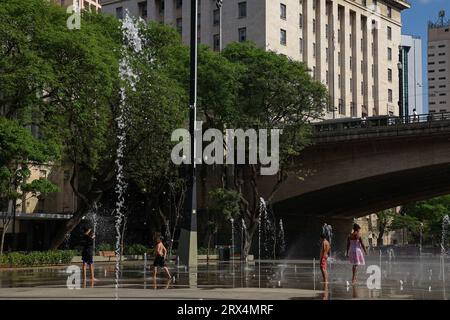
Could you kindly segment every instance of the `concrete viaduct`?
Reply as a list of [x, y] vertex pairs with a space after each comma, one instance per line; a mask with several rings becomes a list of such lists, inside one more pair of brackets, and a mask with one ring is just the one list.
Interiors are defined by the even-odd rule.
[[293, 176], [289, 177], [275, 197], [273, 207], [277, 218], [283, 218], [288, 242], [293, 256], [310, 256], [316, 252], [321, 226], [325, 221], [335, 227], [335, 247], [340, 251], [344, 250], [346, 237], [351, 229], [353, 218], [412, 202], [450, 193], [450, 116], [434, 121], [428, 117], [427, 121], [388, 124], [379, 126], [360, 126], [356, 128], [317, 132], [314, 137], [314, 144], [303, 151], [299, 161], [309, 174], [301, 180]]

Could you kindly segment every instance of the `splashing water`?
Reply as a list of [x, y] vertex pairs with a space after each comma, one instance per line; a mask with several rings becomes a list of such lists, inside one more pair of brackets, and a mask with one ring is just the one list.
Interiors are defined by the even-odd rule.
[[[115, 221], [116, 237], [115, 252], [116, 258], [115, 277], [116, 299], [117, 297], [117, 290], [119, 286], [119, 279], [121, 255], [121, 228], [124, 217], [125, 207], [125, 195], [127, 187], [127, 183], [125, 179], [124, 172], [123, 161], [126, 144], [126, 135], [125, 131], [128, 109], [126, 102], [126, 89], [124, 85], [120, 89], [120, 94], [119, 115], [116, 119], [118, 128], [118, 146], [116, 154], [116, 167], [117, 171], [115, 192], [117, 196], [115, 211], [116, 223]], [[119, 76], [121, 80], [129, 85], [132, 90], [135, 90], [138, 75], [134, 73], [129, 56], [130, 50], [138, 54], [142, 49], [142, 43], [139, 34], [139, 30], [135, 21], [129, 15], [127, 10], [121, 27], [123, 36], [122, 57], [119, 64]]]
[[234, 219], [232, 218], [230, 219], [231, 225], [231, 239], [232, 243], [231, 248], [231, 252], [233, 268], [234, 268], [234, 251], [235, 247], [234, 246]]
[[285, 236], [284, 227], [282, 219], [280, 219], [279, 222], [279, 235], [280, 251], [280, 255], [283, 255], [286, 249]]
[[265, 201], [261, 196], [260, 201], [260, 222], [262, 225], [263, 232], [264, 236], [264, 252], [266, 257], [273, 257], [273, 248], [275, 241], [275, 232], [274, 227], [268, 213], [267, 206]]
[[442, 225], [441, 245], [441, 252], [443, 255], [446, 254], [447, 249], [446, 248], [447, 239], [448, 227], [450, 222], [450, 218], [449, 215], [445, 215], [443, 218]]

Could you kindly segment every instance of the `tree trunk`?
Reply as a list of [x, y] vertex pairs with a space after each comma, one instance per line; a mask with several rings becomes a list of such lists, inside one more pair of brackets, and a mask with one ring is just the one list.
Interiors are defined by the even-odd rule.
[[246, 260], [250, 252], [252, 241], [254, 234], [257, 229], [257, 224], [253, 223], [252, 224], [249, 229], [248, 227], [245, 231], [244, 251], [244, 257], [243, 255], [244, 260]]
[[72, 218], [67, 221], [64, 227], [60, 228], [55, 236], [52, 240], [50, 247], [50, 250], [55, 250], [64, 242], [66, 235], [66, 234], [72, 232], [75, 227], [80, 223], [84, 215], [87, 214], [88, 210], [88, 206], [85, 205], [81, 205], [81, 206], [74, 214]]
[[1, 237], [0, 250], [0, 256], [4, 255], [3, 254], [4, 244], [4, 239], [7, 231], [9, 227], [9, 225], [11, 221], [11, 215], [13, 208], [13, 200], [9, 200], [8, 202], [8, 206], [6, 219], [3, 220], [3, 228]]
[[8, 228], [4, 228], [2, 231], [1, 239], [0, 250], [0, 258], [3, 254], [4, 240], [7, 229]]

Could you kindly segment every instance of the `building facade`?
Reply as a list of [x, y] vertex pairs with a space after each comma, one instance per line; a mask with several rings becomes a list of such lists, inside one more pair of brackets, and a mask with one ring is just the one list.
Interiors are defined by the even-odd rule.
[[450, 103], [449, 99], [450, 95], [450, 21], [445, 23], [429, 24], [428, 35], [428, 65], [429, 113], [450, 112]]
[[399, 60], [400, 64], [399, 71], [399, 78], [400, 116], [412, 116], [415, 109], [418, 114], [425, 114], [426, 112], [423, 105], [423, 90], [422, 67], [422, 41], [419, 37], [406, 35], [402, 35], [401, 40], [400, 55]]
[[53, 3], [63, 6], [66, 6], [75, 5], [77, 2], [79, 7], [83, 10], [89, 10], [98, 12], [101, 9], [100, 0], [52, 0]]
[[[405, 1], [397, 0], [248, 0], [223, 0], [222, 15], [222, 43], [225, 47], [230, 42], [250, 40], [262, 48], [286, 55], [295, 60], [305, 62], [311, 70], [312, 76], [327, 86], [331, 97], [327, 118], [374, 116], [374, 115], [399, 115], [398, 52], [401, 41], [401, 11], [411, 6]], [[148, 20], [163, 22], [178, 29], [185, 43], [189, 43], [190, 25], [190, 0], [102, 0], [102, 11], [121, 19], [126, 8], [132, 15]], [[199, 0], [199, 41], [210, 46], [217, 51], [220, 47], [220, 13], [215, 4], [216, 0]]]

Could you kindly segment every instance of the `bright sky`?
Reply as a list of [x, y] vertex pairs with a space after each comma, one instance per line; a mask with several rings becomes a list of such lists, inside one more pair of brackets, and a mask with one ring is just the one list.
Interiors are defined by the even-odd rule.
[[408, 0], [412, 4], [411, 9], [403, 11], [402, 16], [402, 24], [403, 22], [402, 34], [420, 36], [422, 40], [423, 71], [424, 97], [424, 111], [428, 112], [428, 101], [427, 97], [428, 93], [427, 70], [427, 35], [428, 21], [436, 22], [438, 19], [438, 14], [440, 10], [446, 10], [446, 19], [450, 19], [450, 0]]

